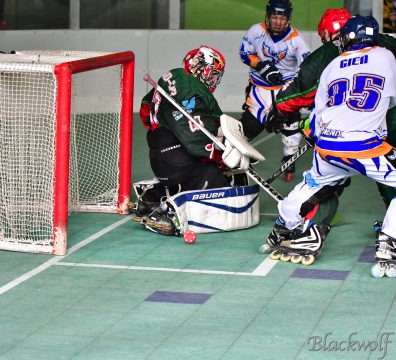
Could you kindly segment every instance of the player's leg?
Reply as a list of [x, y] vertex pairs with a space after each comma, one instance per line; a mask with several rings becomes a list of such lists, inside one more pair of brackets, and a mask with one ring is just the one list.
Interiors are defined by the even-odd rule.
[[[330, 230], [329, 219], [333, 217], [339, 200], [334, 201], [333, 195], [336, 193], [328, 190], [346, 183], [344, 182], [352, 173], [336, 167], [327, 162], [323, 161], [315, 151], [312, 169], [304, 173], [304, 180], [294, 188], [290, 194], [282, 201], [278, 204], [279, 216], [273, 230], [267, 238], [267, 246], [264, 245], [261, 249], [269, 251], [276, 249], [275, 257], [279, 257], [283, 255], [281, 260], [286, 261], [292, 259], [293, 262], [303, 261], [307, 265], [311, 263], [320, 252], [325, 238]], [[321, 220], [318, 212], [317, 219], [319, 222], [314, 224], [305, 231], [301, 228], [305, 217], [308, 213], [318, 202], [321, 197], [328, 206], [327, 210], [323, 212]], [[282, 236], [276, 236], [280, 232]], [[320, 172], [316, 169], [320, 168]]]
[[372, 271], [372, 275], [375, 277], [381, 277], [385, 276], [392, 277], [396, 277], [396, 236], [388, 235], [395, 230], [394, 220], [396, 217], [396, 201], [394, 198], [390, 204], [387, 211], [382, 228], [377, 234], [376, 245], [376, 251], [375, 255], [376, 265], [373, 266]]
[[[394, 220], [396, 217], [396, 200], [392, 199], [388, 208], [381, 228], [377, 230], [376, 253], [376, 264], [372, 269], [372, 275], [376, 277], [381, 277], [385, 275], [393, 277], [396, 276], [396, 272], [394, 252], [396, 233], [396, 223]], [[368, 177], [387, 186], [390, 186], [396, 189], [396, 150], [392, 149], [386, 154], [372, 159], [337, 159], [338, 165], [363, 173]]]
[[396, 197], [396, 189], [390, 186], [385, 185], [378, 182], [377, 183], [377, 187], [383, 201], [384, 201], [386, 207], [387, 209], [389, 205], [392, 200], [392, 199]]
[[268, 113], [272, 103], [271, 91], [262, 88], [258, 86], [252, 86], [248, 87], [249, 91], [246, 98], [246, 101], [243, 107], [244, 111], [240, 120], [242, 122], [243, 128], [244, 133], [248, 140], [250, 141], [261, 133], [265, 129], [264, 124]]
[[[299, 147], [302, 136], [298, 125], [301, 118], [299, 111], [288, 116], [286, 121], [281, 130], [281, 135], [283, 146], [283, 156], [282, 161], [285, 162], [289, 160], [299, 149]], [[295, 171], [295, 163], [294, 163], [288, 167], [285, 172], [285, 179], [288, 183], [292, 179], [292, 175]]]

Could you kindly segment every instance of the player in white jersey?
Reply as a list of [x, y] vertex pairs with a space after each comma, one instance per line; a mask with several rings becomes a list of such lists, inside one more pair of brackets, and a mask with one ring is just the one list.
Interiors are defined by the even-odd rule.
[[[278, 205], [279, 216], [275, 225], [267, 240], [269, 247], [276, 250], [271, 257], [288, 257], [294, 262], [312, 263], [323, 245], [321, 230], [314, 226], [304, 234], [298, 229], [303, 220], [300, 214], [302, 204], [326, 186], [334, 186], [355, 174], [361, 174], [381, 183], [396, 188], [396, 150], [386, 142], [387, 128], [385, 115], [388, 109], [396, 104], [396, 64], [393, 54], [386, 49], [375, 46], [378, 41], [378, 22], [372, 17], [363, 17], [356, 15], [349, 20], [341, 30], [340, 46], [343, 53], [329, 64], [322, 74], [315, 100], [315, 108], [311, 114], [311, 134], [315, 140], [315, 148], [312, 168], [304, 173], [304, 180]], [[396, 199], [393, 199], [386, 213], [382, 229], [376, 241], [376, 256], [377, 264], [373, 269], [373, 276], [396, 276]]]
[[[288, 0], [269, 0], [267, 5], [265, 22], [256, 24], [250, 27], [243, 38], [240, 49], [240, 56], [242, 61], [249, 66], [249, 85], [246, 90], [246, 101], [243, 107], [244, 111], [241, 120], [244, 126], [245, 135], [250, 139], [254, 138], [265, 128], [267, 115], [277, 92], [285, 82], [290, 81], [296, 74], [300, 64], [310, 54], [310, 49], [299, 32], [290, 25], [292, 10], [292, 3]], [[287, 123], [281, 130], [282, 136], [284, 161], [288, 160], [297, 151], [301, 137], [297, 126], [300, 118], [300, 113], [289, 115]]]

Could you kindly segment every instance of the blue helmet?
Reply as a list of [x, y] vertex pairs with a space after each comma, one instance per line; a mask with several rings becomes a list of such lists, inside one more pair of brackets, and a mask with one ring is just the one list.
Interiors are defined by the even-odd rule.
[[379, 29], [379, 25], [375, 18], [371, 16], [364, 17], [358, 14], [349, 19], [341, 30], [340, 33], [340, 47], [342, 52], [347, 51], [356, 46], [362, 47], [373, 46], [378, 43]]

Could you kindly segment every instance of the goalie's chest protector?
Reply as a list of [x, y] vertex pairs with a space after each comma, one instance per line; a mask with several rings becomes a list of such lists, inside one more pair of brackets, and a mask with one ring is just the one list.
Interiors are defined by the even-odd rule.
[[168, 199], [168, 200], [175, 208], [180, 224], [181, 233], [191, 230], [198, 233], [229, 231], [251, 227], [259, 223], [259, 191], [260, 189], [258, 185], [221, 188], [206, 190], [190, 191], [182, 192]]

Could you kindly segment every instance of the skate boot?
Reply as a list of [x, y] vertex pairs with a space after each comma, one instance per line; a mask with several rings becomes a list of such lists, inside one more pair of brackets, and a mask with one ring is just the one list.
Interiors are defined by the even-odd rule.
[[372, 276], [376, 278], [380, 278], [385, 276], [390, 277], [396, 277], [396, 239], [393, 238], [387, 235], [382, 232], [380, 232], [377, 238], [376, 244], [376, 248], [375, 259], [376, 263], [371, 270]]
[[276, 260], [280, 260], [285, 262], [290, 261], [295, 264], [300, 263], [304, 265], [311, 265], [320, 253], [326, 237], [330, 230], [330, 225], [323, 223], [321, 224], [314, 224], [304, 232], [298, 229], [293, 230], [289, 230], [282, 225], [276, 224], [267, 239], [267, 244], [264, 244], [259, 250], [259, 252], [271, 253], [270, 258]]
[[163, 213], [162, 209], [161, 204], [160, 202], [151, 202], [140, 200], [139, 199], [136, 203], [132, 203], [128, 204], [131, 213], [135, 213], [137, 216], [141, 217], [148, 216], [156, 212], [159, 213]]
[[381, 231], [383, 223], [384, 222], [380, 220], [376, 220], [373, 225], [373, 229], [375, 233], [376, 239], [378, 239], [378, 237]]
[[[285, 171], [284, 175], [285, 179], [286, 182], [290, 182], [292, 179], [292, 175], [295, 171], [295, 163], [291, 163], [293, 164], [289, 165]], [[291, 159], [293, 155], [288, 155], [283, 157], [282, 162], [284, 162], [284, 163]]]
[[134, 218], [132, 220], [141, 224], [145, 226], [149, 230], [159, 234], [164, 235], [170, 236], [172, 235], [176, 236], [180, 236], [180, 231], [177, 225], [176, 217], [172, 215], [167, 213], [161, 214], [155, 212], [149, 215], [141, 217], [137, 216]]

